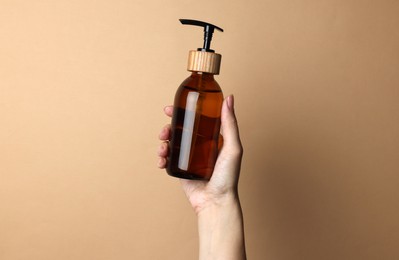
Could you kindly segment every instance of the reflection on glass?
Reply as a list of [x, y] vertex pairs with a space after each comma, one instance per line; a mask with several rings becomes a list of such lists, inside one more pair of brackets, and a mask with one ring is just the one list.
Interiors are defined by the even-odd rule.
[[192, 143], [192, 138], [196, 113], [196, 109], [199, 93], [197, 92], [189, 92], [187, 97], [187, 101], [184, 118], [184, 123], [182, 133], [181, 145], [179, 158], [178, 167], [182, 170], [187, 170], [188, 168], [190, 158], [190, 154]]

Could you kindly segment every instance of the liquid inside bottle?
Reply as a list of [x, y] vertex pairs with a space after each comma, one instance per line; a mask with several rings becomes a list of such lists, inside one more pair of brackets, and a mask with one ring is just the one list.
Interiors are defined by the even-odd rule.
[[185, 80], [179, 88], [175, 96], [174, 111], [172, 121], [172, 134], [169, 146], [169, 153], [167, 169], [168, 174], [176, 177], [190, 179], [203, 179], [207, 180], [211, 177], [218, 154], [218, 142], [220, 130], [220, 119], [223, 96], [219, 85], [214, 79], [212, 74], [196, 72], [193, 72], [191, 76]]

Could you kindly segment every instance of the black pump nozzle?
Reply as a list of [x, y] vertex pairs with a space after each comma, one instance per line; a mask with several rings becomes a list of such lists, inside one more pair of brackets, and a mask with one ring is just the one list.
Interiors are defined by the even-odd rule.
[[197, 26], [204, 27], [204, 43], [203, 48], [198, 48], [197, 50], [199, 51], [214, 52], [214, 50], [211, 50], [210, 47], [211, 42], [214, 30], [215, 29], [219, 30], [219, 31], [223, 32], [223, 29], [217, 26], [213, 25], [212, 24], [196, 20], [184, 19], [179, 19], [182, 24], [193, 25]]

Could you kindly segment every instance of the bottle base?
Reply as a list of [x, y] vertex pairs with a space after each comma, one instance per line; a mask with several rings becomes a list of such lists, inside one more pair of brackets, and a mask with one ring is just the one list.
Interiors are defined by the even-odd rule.
[[169, 173], [168, 171], [168, 175], [172, 176], [173, 177], [184, 179], [193, 180], [200, 180], [207, 181], [211, 178], [209, 177], [199, 176], [199, 175], [186, 172], [184, 173]]

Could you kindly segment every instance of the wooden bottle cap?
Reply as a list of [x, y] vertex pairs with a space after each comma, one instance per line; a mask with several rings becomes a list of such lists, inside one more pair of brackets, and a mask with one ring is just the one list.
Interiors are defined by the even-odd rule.
[[218, 75], [220, 70], [221, 59], [221, 55], [216, 53], [201, 51], [197, 51], [193, 50], [189, 52], [188, 65], [187, 70], [190, 71], [195, 71], [209, 73]]

